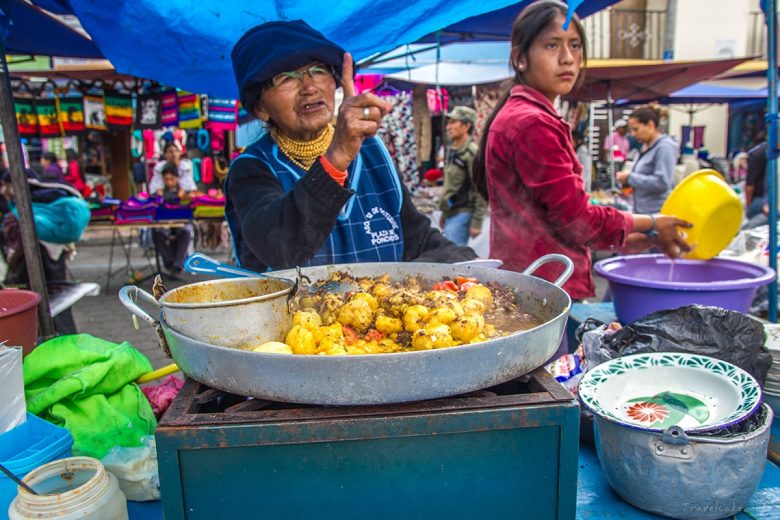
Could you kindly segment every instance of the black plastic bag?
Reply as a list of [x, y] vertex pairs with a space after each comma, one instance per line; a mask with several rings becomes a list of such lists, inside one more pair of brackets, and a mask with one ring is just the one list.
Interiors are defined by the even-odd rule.
[[715, 307], [693, 305], [671, 310], [655, 312], [626, 326], [613, 334], [604, 336], [598, 355], [606, 360], [634, 354], [653, 352], [678, 352], [710, 356], [733, 364], [748, 372], [763, 386], [772, 358], [770, 354], [764, 347], [766, 337], [763, 325], [756, 320], [742, 313]]

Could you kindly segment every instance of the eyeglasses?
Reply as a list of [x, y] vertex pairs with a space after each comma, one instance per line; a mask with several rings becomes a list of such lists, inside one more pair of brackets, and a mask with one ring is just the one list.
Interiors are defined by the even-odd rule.
[[304, 74], [308, 74], [313, 81], [321, 83], [330, 78], [335, 76], [335, 69], [331, 66], [319, 64], [315, 64], [303, 70], [284, 72], [273, 77], [270, 81], [270, 87], [281, 90], [290, 90], [302, 84]]

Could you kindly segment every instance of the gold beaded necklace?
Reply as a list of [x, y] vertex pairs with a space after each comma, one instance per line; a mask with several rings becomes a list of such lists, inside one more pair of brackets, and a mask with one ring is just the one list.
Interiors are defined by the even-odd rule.
[[334, 133], [334, 128], [330, 123], [319, 136], [310, 141], [299, 141], [286, 136], [274, 129], [270, 132], [272, 137], [279, 147], [282, 152], [294, 163], [303, 169], [308, 171], [314, 161], [326, 152], [332, 140]]

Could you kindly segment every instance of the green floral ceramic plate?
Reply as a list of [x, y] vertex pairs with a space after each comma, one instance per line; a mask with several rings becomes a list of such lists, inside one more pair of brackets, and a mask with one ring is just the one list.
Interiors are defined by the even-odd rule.
[[720, 429], [740, 421], [754, 412], [761, 403], [761, 390], [756, 380], [745, 371], [727, 362], [704, 356], [676, 353], [653, 353], [622, 357], [602, 364], [585, 374], [579, 385], [579, 396], [587, 407], [599, 416], [633, 428], [660, 432], [673, 425], [677, 425], [691, 433]]

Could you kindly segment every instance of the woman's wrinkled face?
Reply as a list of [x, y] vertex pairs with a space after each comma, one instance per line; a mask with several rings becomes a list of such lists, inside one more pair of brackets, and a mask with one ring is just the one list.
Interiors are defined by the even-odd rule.
[[558, 96], [568, 94], [574, 86], [583, 63], [583, 44], [582, 39], [574, 24], [570, 24], [565, 32], [562, 27], [566, 19], [560, 14], [532, 43], [526, 56], [515, 57], [515, 67], [521, 71], [527, 84], [540, 92], [552, 101]]
[[334, 113], [336, 82], [332, 74], [320, 72], [324, 69], [332, 70], [321, 64], [313, 63], [289, 72], [298, 78], [290, 76], [283, 78], [279, 74], [263, 91], [255, 109], [255, 115], [263, 121], [270, 121], [283, 134], [294, 139], [303, 140], [312, 140], [331, 122]]
[[655, 134], [656, 128], [655, 124], [652, 120], [644, 124], [635, 118], [629, 118], [628, 123], [632, 136], [638, 141], [645, 144], [650, 142]]

